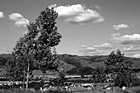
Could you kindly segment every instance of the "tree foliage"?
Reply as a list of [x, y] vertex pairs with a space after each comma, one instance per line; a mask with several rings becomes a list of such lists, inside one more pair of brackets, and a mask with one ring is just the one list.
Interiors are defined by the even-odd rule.
[[122, 54], [120, 50], [117, 50], [116, 53], [114, 51], [110, 53], [110, 54], [106, 60], [105, 62], [106, 70], [109, 75], [110, 73], [115, 84], [116, 85], [120, 87], [124, 85], [126, 86], [130, 86], [131, 83], [133, 79], [133, 75], [132, 64], [131, 60], [130, 60]]
[[14, 80], [23, 80], [25, 75], [24, 76], [25, 73], [24, 72], [25, 68], [24, 70], [25, 66], [24, 68], [22, 65], [17, 62], [16, 62], [14, 57], [13, 57], [9, 59], [8, 60], [6, 64], [6, 73], [7, 71], [6, 75], [9, 79], [13, 81]]
[[[31, 73], [33, 69], [40, 69], [44, 74], [47, 69], [51, 70], [53, 69], [57, 70], [58, 62], [58, 61], [55, 50], [53, 51], [51, 50], [55, 49], [54, 47], [58, 45], [60, 41], [61, 37], [60, 33], [57, 32], [56, 21], [55, 21], [58, 16], [58, 15], [54, 10], [52, 6], [52, 8], [48, 8], [48, 7], [43, 11], [42, 11], [34, 23], [29, 23], [31, 24], [27, 25], [28, 31], [28, 33], [26, 34], [17, 41], [17, 43], [12, 54], [13, 55], [12, 62], [9, 62], [9, 66], [8, 67], [12, 69], [7, 69], [7, 72], [11, 74], [9, 74], [10, 76], [13, 72], [14, 77], [15, 76], [19, 74], [23, 76], [24, 75], [23, 72], [29, 72]], [[29, 71], [28, 71], [28, 67], [29, 67]]]
[[92, 78], [93, 78], [95, 83], [101, 83], [105, 82], [106, 78], [105, 77], [105, 69], [102, 67], [98, 67], [94, 70], [93, 70], [92, 74]]

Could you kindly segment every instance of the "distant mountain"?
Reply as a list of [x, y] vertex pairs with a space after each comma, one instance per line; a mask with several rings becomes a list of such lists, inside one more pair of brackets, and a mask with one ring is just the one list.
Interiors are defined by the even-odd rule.
[[[64, 64], [63, 63], [64, 67], [63, 65], [65, 71], [70, 74], [91, 74], [92, 70], [93, 70], [97, 67], [103, 67], [103, 68], [105, 67], [104, 62], [108, 56], [109, 55], [97, 56], [81, 56], [73, 55], [65, 54], [61, 54], [63, 55], [58, 55], [61, 60]], [[0, 57], [0, 66], [4, 66], [8, 58], [11, 57], [11, 54], [1, 54]], [[133, 69], [140, 69], [140, 58], [129, 58], [133, 63]]]
[[7, 58], [12, 57], [12, 54], [0, 54], [0, 57]]

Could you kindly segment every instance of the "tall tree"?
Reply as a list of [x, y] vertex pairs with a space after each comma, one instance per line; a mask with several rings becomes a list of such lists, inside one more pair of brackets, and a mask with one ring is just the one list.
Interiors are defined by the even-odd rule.
[[116, 52], [116, 54], [114, 51], [110, 53], [110, 54], [106, 60], [105, 63], [107, 73], [111, 75], [113, 80], [115, 84], [116, 85], [120, 87], [125, 86], [130, 86], [131, 83], [133, 79], [133, 75], [132, 64], [131, 60], [130, 60], [122, 54], [120, 50], [118, 49]]
[[[58, 45], [60, 41], [61, 37], [61, 35], [57, 32], [56, 21], [55, 21], [58, 16], [58, 14], [54, 11], [53, 7], [49, 8], [48, 7], [43, 11], [41, 12], [39, 16], [36, 20], [35, 23], [29, 23], [31, 24], [27, 25], [28, 31], [28, 33], [23, 36], [17, 43], [12, 54], [13, 54], [14, 63], [11, 63], [15, 65], [13, 68], [14, 68], [14, 71], [9, 69], [8, 72], [15, 72], [14, 75], [25, 75], [22, 73], [20, 73], [21, 71], [27, 74], [27, 81], [28, 83], [29, 74], [33, 71], [31, 70], [37, 69], [41, 70], [44, 74], [47, 69], [52, 70], [57, 70], [58, 62], [57, 56], [56, 56], [55, 52], [52, 52], [52, 50], [56, 48], [53, 48]], [[28, 84], [27, 82], [26, 89], [28, 88]], [[8, 64], [11, 66], [14, 66], [12, 65]]]

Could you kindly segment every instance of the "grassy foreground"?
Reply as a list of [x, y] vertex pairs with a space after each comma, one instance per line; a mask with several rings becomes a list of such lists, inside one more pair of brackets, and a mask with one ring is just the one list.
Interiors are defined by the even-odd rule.
[[10, 89], [6, 90], [8, 89], [2, 90], [0, 90], [0, 93], [140, 93], [140, 86], [136, 87], [133, 87], [127, 88], [124, 90], [121, 89], [116, 87], [112, 89], [108, 90], [104, 89], [104, 90], [99, 87], [94, 87], [89, 90], [88, 89], [86, 90], [81, 89], [83, 88], [79, 89], [81, 88], [75, 88], [75, 90], [71, 92], [67, 92], [69, 91], [65, 92], [67, 91], [60, 92], [56, 91], [51, 92], [49, 91], [45, 91], [41, 92], [40, 90], [34, 91], [36, 90], [31, 89], [27, 91], [18, 89]]

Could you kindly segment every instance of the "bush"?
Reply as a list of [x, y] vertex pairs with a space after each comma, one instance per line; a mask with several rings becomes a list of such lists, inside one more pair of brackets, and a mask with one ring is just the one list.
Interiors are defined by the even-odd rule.
[[140, 79], [136, 79], [134, 80], [132, 85], [135, 86], [140, 86]]
[[140, 93], [140, 90], [137, 90], [136, 93]]
[[124, 90], [124, 91], [121, 92], [123, 93], [131, 93], [129, 92]]

